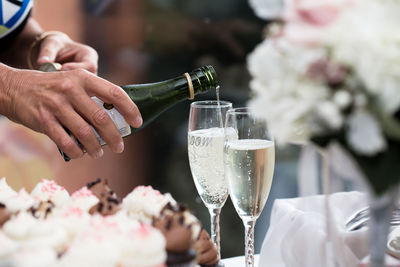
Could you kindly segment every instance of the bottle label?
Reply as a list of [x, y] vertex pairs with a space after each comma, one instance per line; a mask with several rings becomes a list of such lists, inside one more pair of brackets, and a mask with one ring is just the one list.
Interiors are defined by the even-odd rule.
[[[92, 97], [92, 100], [102, 108], [108, 115], [114, 123], [122, 137], [123, 137], [127, 136], [131, 134], [131, 129], [129, 125], [125, 120], [123, 116], [113, 107], [114, 108], [108, 109], [104, 108], [104, 102], [100, 100], [100, 99], [96, 97]], [[106, 143], [100, 136], [95, 129], [91, 126], [95, 134], [95, 135], [99, 142], [101, 146], [105, 145]]]

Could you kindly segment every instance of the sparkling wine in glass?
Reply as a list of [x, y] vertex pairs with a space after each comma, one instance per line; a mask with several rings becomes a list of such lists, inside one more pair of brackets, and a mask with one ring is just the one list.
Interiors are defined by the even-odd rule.
[[225, 135], [224, 134], [224, 120], [226, 112], [233, 106], [230, 102], [224, 101], [206, 100], [208, 101], [199, 101], [191, 103], [188, 130], [188, 154], [190, 167], [196, 188], [203, 202], [208, 209], [211, 217], [211, 238], [217, 249], [220, 257], [220, 233], [219, 220], [220, 212], [228, 196], [228, 187], [224, 173], [223, 152]]
[[228, 111], [226, 115], [225, 133], [235, 133], [235, 138], [225, 138], [224, 156], [225, 168], [225, 176], [228, 181], [230, 197], [237, 212], [244, 224], [245, 230], [245, 266], [250, 267], [254, 266], [254, 231], [255, 223], [262, 211], [264, 207], [269, 194], [273, 178], [275, 159], [275, 148], [273, 139], [264, 120], [258, 119], [253, 116], [250, 109], [246, 108], [236, 108]]

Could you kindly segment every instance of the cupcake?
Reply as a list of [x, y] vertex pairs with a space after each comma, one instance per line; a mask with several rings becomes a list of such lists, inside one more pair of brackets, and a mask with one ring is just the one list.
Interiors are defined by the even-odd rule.
[[4, 179], [0, 179], [0, 266], [27, 267], [46, 266], [69, 267], [82, 267], [91, 266], [116, 267], [193, 267], [199, 264], [209, 265], [218, 262], [216, 250], [205, 231], [200, 236], [201, 226], [197, 218], [185, 207], [177, 203], [170, 194], [163, 194], [149, 186], [139, 186], [124, 198], [123, 203], [109, 186], [106, 179], [98, 179], [89, 183], [71, 195], [61, 186], [50, 180], [41, 180], [29, 195], [24, 189], [17, 192], [10, 188]]
[[127, 217], [126, 213], [120, 212], [114, 215], [102, 216], [99, 214], [95, 214], [91, 217], [89, 222], [76, 237], [72, 242], [70, 247], [60, 259], [60, 267], [68, 267], [72, 266], [77, 267], [95, 266], [112, 267], [165, 267], [166, 256], [165, 247], [165, 239], [159, 231], [148, 225], [142, 224]]
[[163, 194], [159, 191], [154, 189], [150, 186], [138, 186], [123, 199], [122, 205], [122, 209], [126, 210], [130, 216], [134, 219], [150, 224], [152, 223], [152, 219], [159, 216], [163, 208], [169, 203], [172, 205], [176, 205], [176, 202], [169, 193]]
[[92, 192], [92, 194], [98, 198], [99, 202], [90, 209], [88, 213], [93, 214], [98, 213], [104, 216], [116, 214], [120, 209], [120, 200], [117, 196], [115, 192], [109, 187], [107, 179], [102, 179], [98, 178], [96, 181], [88, 183], [86, 187]]
[[173, 205], [169, 202], [162, 210], [159, 216], [153, 218], [153, 226], [161, 231], [166, 239], [167, 261], [167, 267], [192, 267], [197, 265], [196, 257], [196, 251], [194, 248], [194, 244], [199, 235], [200, 229], [200, 224], [196, 217], [191, 214], [187, 208], [179, 204]]

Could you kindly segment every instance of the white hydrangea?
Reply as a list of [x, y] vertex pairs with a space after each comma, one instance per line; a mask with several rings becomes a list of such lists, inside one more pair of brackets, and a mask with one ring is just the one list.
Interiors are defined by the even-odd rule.
[[281, 14], [284, 5], [283, 0], [267, 0], [269, 1], [263, 0], [249, 0], [250, 5], [254, 10], [259, 17], [265, 19], [271, 19], [275, 18]]
[[349, 117], [348, 123], [348, 129], [346, 137], [348, 142], [351, 148], [357, 153], [363, 155], [367, 155], [371, 156], [382, 151], [386, 149], [387, 145], [386, 141], [383, 135], [380, 127], [378, 123], [374, 117], [370, 115], [367, 111], [363, 110], [358, 110]]
[[[251, 5], [260, 17], [269, 19], [280, 15], [283, 24], [273, 24], [275, 31], [248, 56], [248, 68], [252, 78], [250, 86], [254, 95], [249, 104], [257, 115], [266, 119], [275, 136], [276, 144], [284, 144], [288, 142], [307, 141], [314, 136], [344, 130], [351, 148], [358, 153], [365, 155], [373, 155], [386, 149], [387, 144], [379, 121], [375, 119], [368, 109], [372, 106], [389, 117], [400, 109], [400, 32], [397, 28], [400, 24], [400, 1], [386, 0], [335, 0], [319, 2], [319, 0], [276, 0], [272, 1], [250, 0]], [[319, 16], [321, 9], [331, 16], [326, 21]], [[309, 40], [303, 36], [311, 33], [314, 38]], [[279, 10], [283, 2], [284, 8]], [[335, 71], [329, 73], [330, 68]]]
[[309, 122], [310, 117], [314, 113], [315, 103], [326, 98], [327, 90], [324, 86], [317, 84], [305, 79], [307, 67], [313, 62], [321, 58], [324, 50], [308, 49], [303, 47], [295, 46], [282, 40], [276, 42], [264, 41], [248, 56], [248, 67], [253, 79], [249, 85], [255, 94], [255, 97], [250, 101], [249, 105], [253, 107], [256, 115], [264, 117], [267, 121], [274, 133], [276, 142], [282, 144], [292, 141], [300, 142], [309, 139], [313, 130]]
[[383, 110], [390, 114], [394, 112], [400, 108], [400, 40], [400, 31], [397, 29], [400, 24], [400, 2], [394, 1], [358, 0], [356, 3], [356, 8], [349, 9], [340, 16], [325, 33], [324, 43], [331, 49], [332, 53], [333, 59], [350, 67], [356, 74], [365, 87], [366, 91], [377, 98], [378, 102]]

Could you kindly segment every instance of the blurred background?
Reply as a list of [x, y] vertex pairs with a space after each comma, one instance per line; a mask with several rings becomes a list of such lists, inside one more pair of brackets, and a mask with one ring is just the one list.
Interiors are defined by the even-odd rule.
[[[246, 66], [246, 56], [263, 38], [263, 30], [266, 23], [255, 16], [247, 1], [239, 0], [146, 0], [72, 0], [66, 1], [36, 0], [33, 15], [45, 30], [57, 30], [66, 32], [72, 39], [91, 45], [99, 54], [99, 75], [118, 85], [153, 82], [171, 78], [206, 64], [213, 65], [217, 72], [221, 87], [221, 99], [231, 101], [235, 107], [246, 105], [250, 92], [248, 85], [250, 79]], [[145, 129], [125, 139], [125, 152], [120, 155], [113, 154], [105, 147], [105, 157], [95, 161], [87, 157], [65, 163], [53, 143], [43, 136], [4, 120], [0, 120], [0, 128], [7, 129], [0, 132], [0, 177], [5, 176], [10, 184], [16, 189], [24, 187], [30, 190], [41, 178], [54, 179], [72, 192], [98, 177], [106, 178], [121, 198], [139, 184], [148, 184], [163, 192], [170, 192], [176, 200], [186, 204], [202, 222], [205, 229], [209, 230], [209, 214], [197, 194], [190, 172], [187, 153], [187, 125], [190, 101], [185, 101], [172, 108]], [[269, 217], [274, 199], [298, 196], [298, 190], [296, 178], [299, 153], [299, 147], [291, 146], [277, 151], [276, 164], [273, 186], [265, 210], [257, 222], [256, 235], [256, 254], [260, 248], [269, 223]], [[243, 255], [243, 226], [229, 199], [222, 210], [221, 221], [222, 258]], [[215, 99], [215, 91], [199, 96], [196, 100]]]

